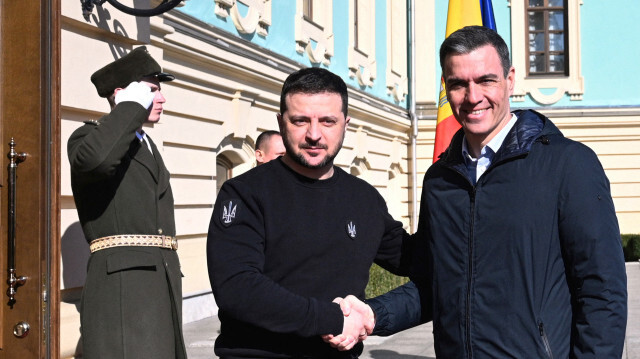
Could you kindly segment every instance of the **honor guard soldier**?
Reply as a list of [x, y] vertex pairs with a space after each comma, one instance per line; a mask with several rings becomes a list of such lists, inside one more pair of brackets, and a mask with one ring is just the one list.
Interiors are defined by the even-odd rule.
[[160, 66], [150, 55], [145, 47], [141, 46], [95, 72], [91, 77], [100, 97], [107, 98], [112, 110], [97, 121], [89, 121], [75, 131], [68, 140], [68, 153], [71, 170], [71, 184], [80, 221], [91, 252], [81, 306], [81, 329], [84, 357], [93, 359], [104, 358], [123, 358], [184, 359], [186, 355], [181, 323], [182, 303], [181, 275], [175, 236], [174, 203], [169, 181], [170, 175], [155, 144], [142, 130], [143, 124], [153, 124], [159, 121], [165, 99], [161, 92], [161, 83], [173, 80], [174, 76], [163, 72]]

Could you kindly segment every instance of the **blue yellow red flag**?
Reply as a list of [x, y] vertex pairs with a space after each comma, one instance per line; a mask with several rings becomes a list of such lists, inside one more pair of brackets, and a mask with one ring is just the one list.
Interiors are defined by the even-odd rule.
[[[495, 19], [493, 13], [492, 0], [449, 0], [446, 30], [446, 37], [457, 30], [463, 27], [472, 25], [485, 26], [496, 30]], [[433, 162], [437, 161], [441, 153], [444, 152], [449, 145], [451, 139], [460, 126], [454, 117], [450, 106], [446, 97], [446, 90], [443, 78], [441, 76], [441, 83], [438, 106], [436, 130], [434, 148]]]

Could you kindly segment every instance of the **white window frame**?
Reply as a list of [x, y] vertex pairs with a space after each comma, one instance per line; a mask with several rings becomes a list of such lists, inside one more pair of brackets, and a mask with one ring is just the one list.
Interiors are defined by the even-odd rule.
[[[562, 99], [566, 92], [569, 96], [571, 101], [581, 101], [584, 93], [584, 80], [581, 73], [580, 24], [580, 7], [584, 0], [567, 0], [567, 11], [568, 23], [567, 27], [568, 39], [568, 49], [564, 50], [569, 60], [568, 64], [569, 72], [568, 76], [526, 76], [526, 61], [528, 41], [526, 41], [525, 20], [525, 2], [521, 0], [509, 1], [511, 12], [512, 36], [511, 40], [512, 46], [512, 63], [516, 70], [515, 75], [515, 85], [513, 94], [511, 98], [513, 102], [525, 102], [525, 97], [528, 93], [533, 100], [543, 105], [551, 105]], [[554, 91], [549, 93], [549, 88]]]
[[[395, 101], [399, 102], [403, 101], [408, 92], [407, 59], [407, 47], [406, 40], [408, 36], [407, 31], [406, 2], [398, 2], [394, 0], [387, 0], [387, 57], [386, 86], [389, 94], [392, 95]], [[398, 28], [403, 29], [397, 32]]]
[[[356, 78], [360, 86], [372, 87], [376, 78], [377, 72], [377, 68], [375, 54], [375, 2], [368, 0], [349, 0], [349, 43], [348, 56], [349, 78]], [[355, 33], [354, 23], [358, 20], [358, 34]], [[358, 19], [356, 19], [356, 4], [358, 4]], [[356, 48], [355, 43], [356, 36], [358, 40], [358, 48]]]
[[[306, 53], [310, 61], [314, 64], [320, 63], [329, 66], [334, 53], [333, 14], [333, 1], [319, 0], [312, 0], [313, 12], [313, 21], [306, 20], [303, 14], [303, 0], [296, 0], [295, 33], [296, 51], [301, 54]], [[316, 42], [314, 50], [313, 42]]]

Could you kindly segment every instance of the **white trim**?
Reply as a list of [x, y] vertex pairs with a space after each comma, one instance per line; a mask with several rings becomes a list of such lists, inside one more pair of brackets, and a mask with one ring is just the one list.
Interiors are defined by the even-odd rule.
[[[377, 74], [377, 67], [375, 55], [375, 3], [370, 1], [362, 0], [349, 0], [349, 39], [348, 58], [349, 78], [356, 78], [360, 86], [373, 87]], [[356, 1], [359, 5], [358, 30], [358, 34], [355, 33], [354, 25], [356, 21], [355, 14]], [[356, 35], [359, 41], [359, 48], [355, 49], [355, 43]]]
[[[512, 97], [512, 102], [523, 102], [527, 93], [537, 102], [544, 105], [550, 105], [557, 102], [564, 97], [565, 93], [568, 93], [572, 101], [580, 101], [584, 92], [584, 82], [581, 72], [580, 23], [580, 5], [584, 4], [582, 0], [568, 0], [568, 7], [567, 11], [568, 21], [567, 31], [569, 39], [568, 51], [569, 65], [569, 77], [526, 77], [526, 50], [527, 42], [525, 38], [525, 9], [523, 1], [514, 1], [508, 0], [511, 11], [512, 36], [511, 40], [512, 62], [516, 70], [514, 91]], [[543, 93], [543, 89], [554, 89], [553, 93], [549, 94]]]
[[[312, 63], [316, 64], [321, 63], [328, 66], [334, 53], [334, 47], [332, 1], [323, 1], [313, 0], [314, 17], [313, 22], [306, 20], [303, 15], [303, 0], [296, 0], [295, 31], [296, 51], [301, 54], [306, 53]], [[314, 49], [313, 41], [316, 44]]]

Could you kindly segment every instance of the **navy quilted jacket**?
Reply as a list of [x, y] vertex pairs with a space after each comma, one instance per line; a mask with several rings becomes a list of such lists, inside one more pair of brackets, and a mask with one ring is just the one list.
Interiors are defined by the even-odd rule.
[[515, 111], [518, 120], [494, 158], [491, 165], [474, 186], [469, 180], [461, 152], [463, 136], [461, 130], [455, 135], [450, 147], [425, 175], [417, 237], [420, 247], [414, 252], [415, 282], [386, 295], [369, 301], [377, 316], [376, 333], [384, 335], [415, 325], [422, 321], [433, 320], [435, 347], [438, 358], [620, 358], [623, 350], [627, 313], [626, 275], [618, 225], [607, 178], [594, 152], [580, 143], [565, 138], [550, 120], [533, 111]]

